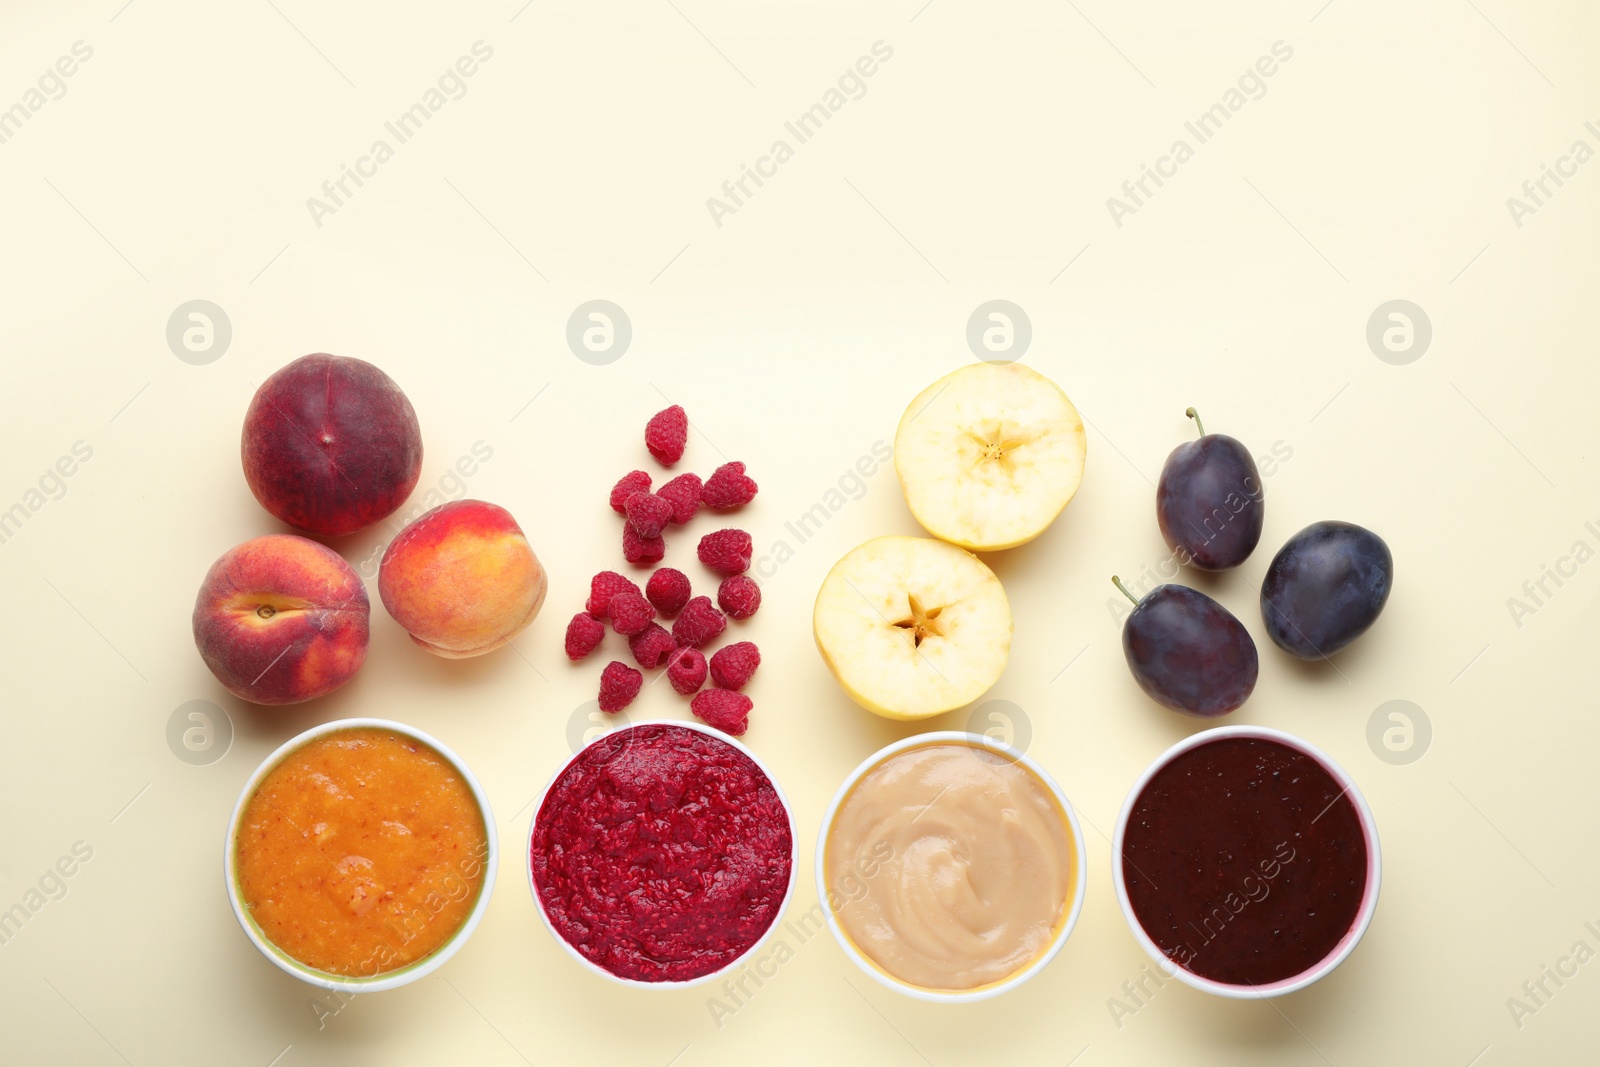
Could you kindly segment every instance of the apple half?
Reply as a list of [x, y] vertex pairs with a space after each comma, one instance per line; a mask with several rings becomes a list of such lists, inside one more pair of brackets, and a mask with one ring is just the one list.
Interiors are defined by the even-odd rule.
[[893, 459], [907, 502], [917, 521], [934, 536], [977, 552], [1012, 548], [1035, 538], [1049, 526], [1075, 494], [1083, 477], [1087, 442], [1082, 419], [1068, 397], [1052, 380], [1022, 365], [979, 363], [961, 369], [936, 382], [913, 400], [898, 425]]
[[829, 572], [819, 591], [814, 610], [814, 634], [821, 656], [845, 692], [862, 707], [889, 719], [912, 720], [938, 715], [970, 704], [995, 684], [1007, 665], [1013, 628], [1011, 609], [1000, 580], [989, 567], [969, 552], [942, 541], [922, 537], [884, 536], [868, 541], [845, 555]]

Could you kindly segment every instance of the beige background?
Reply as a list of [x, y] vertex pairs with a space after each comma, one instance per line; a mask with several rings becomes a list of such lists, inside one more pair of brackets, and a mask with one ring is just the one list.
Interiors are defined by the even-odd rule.
[[[425, 13], [392, 5], [99, 0], [6, 6], [0, 18], [0, 109], [17, 102], [80, 39], [94, 55], [0, 147], [5, 253], [0, 259], [0, 506], [41, 504], [0, 551], [6, 739], [0, 751], [0, 909], [19, 902], [77, 841], [94, 854], [0, 951], [0, 1059], [32, 1063], [791, 1063], [815, 1060], [887, 1063], [1509, 1064], [1592, 1060], [1600, 963], [1589, 963], [1518, 1024], [1506, 1002], [1600, 927], [1593, 694], [1600, 565], [1588, 561], [1518, 621], [1506, 603], [1581, 540], [1600, 550], [1593, 328], [1600, 162], [1588, 162], [1518, 227], [1505, 202], [1600, 121], [1599, 13], [1581, 2], [1257, 0], [1203, 16], [1193, 4], [989, 3], [468, 2]], [[1011, 996], [957, 1009], [914, 1003], [874, 986], [825, 938], [806, 943], [734, 1016], [714, 1024], [704, 991], [654, 994], [614, 989], [572, 964], [538, 923], [519, 854], [532, 798], [568, 752], [568, 723], [594, 692], [598, 663], [568, 666], [560, 635], [592, 572], [619, 561], [605, 490], [644, 456], [638, 429], [670, 397], [696, 420], [687, 469], [746, 459], [763, 492], [742, 517], [764, 553], [790, 548], [747, 632], [765, 651], [748, 742], [774, 766], [796, 809], [807, 873], [820, 813], [849, 768], [908, 729], [860, 712], [833, 685], [810, 642], [810, 602], [827, 567], [871, 534], [917, 531], [887, 470], [802, 545], [786, 528], [894, 427], [908, 399], [966, 361], [968, 315], [994, 297], [1017, 302], [1033, 322], [1026, 362], [1061, 382], [1091, 424], [1086, 482], [1060, 521], [1034, 544], [991, 558], [1012, 597], [1018, 627], [1010, 667], [993, 692], [1089, 823], [1090, 895], [1075, 936], [1048, 970]], [[1130, 1016], [1109, 1005], [1147, 964], [1116, 909], [1107, 839], [1130, 782], [1167, 745], [1197, 727], [1146, 701], [1126, 674], [1108, 580], [1163, 559], [1150, 487], [1168, 450], [1191, 434], [1186, 404], [1261, 453], [1293, 450], [1270, 479], [1263, 547], [1238, 572], [1201, 584], [1239, 614], [1264, 646], [1259, 689], [1233, 720], [1283, 727], [1326, 747], [1357, 778], [1375, 810], [1385, 846], [1384, 894], [1366, 942], [1333, 977], [1276, 1003], [1223, 1003], [1171, 982]], [[251, 498], [238, 469], [238, 428], [255, 384], [292, 357], [318, 349], [377, 361], [414, 399], [428, 449], [419, 496], [480, 440], [494, 450], [464, 490], [512, 509], [553, 574], [547, 610], [510, 650], [461, 664], [424, 656], [377, 607], [368, 666], [344, 691], [306, 706], [263, 712], [227, 697], [195, 655], [188, 618], [202, 573], [231, 544], [280, 528]], [[493, 798], [505, 858], [485, 924], [434, 977], [318, 1018], [312, 992], [263, 961], [235, 925], [220, 884], [223, 825], [243, 779], [268, 751], [305, 726], [350, 714], [394, 717], [436, 734], [470, 762]], [[1329, 516], [1366, 523], [1397, 557], [1397, 589], [1379, 625], [1330, 669], [1294, 664], [1264, 641], [1255, 593], [1274, 548], [1307, 522]], [[1294, 50], [1254, 99], [1119, 228], [1105, 204], [1280, 40]], [[894, 56], [720, 228], [705, 204], [880, 39]], [[494, 57], [338, 211], [315, 224], [306, 204], [480, 39]], [[635, 338], [621, 360], [594, 367], [567, 350], [567, 316], [594, 297], [625, 307]], [[207, 767], [180, 762], [163, 733], [176, 707], [213, 700], [232, 718], [232, 749]], [[1433, 344], [1409, 366], [1380, 362], [1364, 340], [1368, 315], [1395, 297], [1425, 308]], [[193, 298], [224, 308], [234, 336], [220, 360], [191, 366], [167, 348], [167, 317]], [[1397, 698], [1423, 708], [1434, 734], [1423, 759], [1393, 766], [1367, 745], [1368, 718]], [[26, 494], [79, 440], [94, 451], [52, 500]], [[631, 708], [635, 717], [688, 714], [661, 685]], [[374, 531], [335, 546], [358, 564], [388, 535]], [[668, 561], [689, 561], [693, 537], [678, 536]]]

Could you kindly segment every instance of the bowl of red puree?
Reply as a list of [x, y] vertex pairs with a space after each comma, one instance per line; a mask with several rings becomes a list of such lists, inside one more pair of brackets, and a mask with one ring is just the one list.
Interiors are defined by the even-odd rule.
[[1381, 875], [1380, 845], [1372, 812], [1351, 777], [1317, 747], [1288, 733], [1255, 726], [1232, 726], [1197, 732], [1160, 755], [1134, 784], [1120, 813], [1113, 839], [1113, 878], [1123, 915], [1143, 949], [1172, 976], [1207, 993], [1234, 998], [1268, 998], [1301, 989], [1323, 978], [1347, 958], [1366, 931], [1376, 907]]
[[530, 830], [528, 850], [530, 886], [542, 920], [572, 957], [607, 978], [632, 986], [683, 987], [711, 981], [738, 964], [771, 934], [794, 889], [797, 866], [796, 830], [787, 800], [770, 772], [746, 746], [714, 730], [684, 721], [650, 721], [611, 731], [583, 747], [555, 775], [538, 804]]

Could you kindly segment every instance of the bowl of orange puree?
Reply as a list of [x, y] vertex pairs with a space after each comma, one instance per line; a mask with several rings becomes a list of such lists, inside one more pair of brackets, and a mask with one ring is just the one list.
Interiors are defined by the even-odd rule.
[[488, 906], [497, 868], [498, 850], [490, 804], [475, 776], [453, 752], [423, 732], [394, 721], [354, 717], [320, 725], [287, 741], [260, 765], [243, 788], [227, 828], [224, 875], [232, 907], [247, 937], [267, 959], [293, 976], [319, 987], [352, 993], [396, 988], [429, 974], [462, 948]]

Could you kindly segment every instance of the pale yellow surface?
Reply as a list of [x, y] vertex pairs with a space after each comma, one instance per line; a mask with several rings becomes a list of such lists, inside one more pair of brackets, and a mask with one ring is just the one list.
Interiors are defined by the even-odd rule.
[[[1491, 1065], [1593, 1061], [1600, 963], [1568, 960], [1576, 942], [1600, 949], [1594, 646], [1600, 615], [1595, 332], [1600, 162], [1562, 162], [1579, 138], [1600, 149], [1600, 13], [1580, 2], [1248, 2], [1214, 15], [1196, 4], [571, 2], [412, 4], [7, 3], [0, 19], [0, 109], [83, 39], [94, 55], [1, 146], [0, 507], [39, 505], [0, 548], [6, 737], [0, 752], [0, 907], [40, 905], [0, 950], [0, 1061], [67, 1064], [868, 1063]], [[1061, 383], [1086, 420], [1089, 455], [1083, 488], [1045, 536], [992, 559], [1017, 617], [1011, 664], [991, 695], [1024, 709], [1029, 749], [1075, 802], [1089, 843], [1088, 903], [1065, 951], [1024, 989], [959, 1009], [913, 1002], [874, 985], [814, 925], [715, 1019], [708, 989], [663, 993], [615, 988], [577, 966], [539, 924], [520, 857], [531, 801], [566, 755], [569, 717], [593, 696], [600, 662], [568, 666], [560, 635], [592, 572], [620, 561], [606, 490], [645, 456], [639, 429], [670, 398], [696, 422], [684, 470], [742, 458], [763, 492], [738, 521], [754, 533], [767, 599], [742, 633], [763, 647], [748, 743], [769, 762], [795, 805], [803, 867], [790, 918], [811, 909], [814, 832], [836, 785], [861, 758], [911, 731], [965, 726], [967, 712], [903, 726], [864, 713], [836, 688], [811, 643], [811, 600], [832, 562], [872, 534], [917, 533], [888, 466], [851, 480], [920, 389], [973, 358], [964, 333], [974, 307], [1000, 297], [1027, 309], [1034, 334], [1025, 362]], [[1274, 463], [1262, 548], [1236, 573], [1196, 582], [1237, 612], [1263, 645], [1260, 685], [1234, 720], [1295, 730], [1341, 760], [1374, 806], [1384, 845], [1384, 894], [1365, 942], [1332, 978], [1275, 1003], [1224, 1003], [1170, 981], [1132, 1013], [1125, 989], [1148, 965], [1114, 904], [1107, 838], [1130, 783], [1160, 750], [1197, 727], [1144, 699], [1125, 671], [1110, 573], [1134, 579], [1167, 556], [1153, 517], [1153, 483], [1190, 406]], [[347, 689], [305, 707], [253, 710], [227, 697], [195, 654], [188, 617], [205, 568], [230, 545], [280, 528], [252, 498], [239, 469], [238, 432], [254, 385], [292, 357], [319, 349], [378, 362], [414, 400], [427, 451], [416, 503], [460, 491], [456, 460], [488, 447], [464, 490], [508, 507], [551, 572], [549, 604], [512, 650], [452, 663], [418, 650], [376, 604], [368, 664]], [[221, 838], [237, 789], [264, 754], [302, 727], [351, 714], [394, 717], [435, 734], [474, 767], [493, 800], [503, 855], [493, 902], [473, 941], [433, 977], [338, 1010], [263, 960], [238, 929], [222, 890]], [[1397, 561], [1396, 591], [1377, 627], [1329, 668], [1292, 663], [1263, 640], [1255, 590], [1277, 544], [1321, 517], [1363, 522], [1386, 538]], [[481, 38], [494, 55], [320, 227], [305, 207]], [[1167, 151], [1279, 39], [1294, 51], [1252, 99], [1117, 226], [1105, 202]], [[164, 739], [168, 716], [189, 700], [214, 700], [233, 716], [233, 749], [209, 767], [180, 762]], [[572, 309], [595, 297], [616, 301], [633, 320], [632, 347], [607, 367], [580, 362], [564, 341]], [[1411, 700], [1432, 719], [1432, 748], [1407, 767], [1380, 761], [1365, 740], [1369, 716], [1388, 700]], [[1399, 297], [1428, 310], [1433, 345], [1406, 367], [1379, 361], [1364, 337], [1372, 310]], [[234, 339], [218, 361], [194, 367], [167, 349], [167, 318], [193, 298], [225, 308]], [[893, 54], [805, 144], [785, 130], [881, 39]], [[717, 226], [705, 203], [744, 163], [773, 174]], [[1569, 174], [1516, 223], [1506, 203], [1545, 163]], [[1548, 965], [1571, 974], [1519, 1019], [1506, 1006]], [[386, 532], [337, 544], [371, 583]], [[80, 440], [93, 456], [35, 498], [26, 494]], [[633, 717], [688, 714], [668, 686], [651, 686]], [[704, 518], [668, 550], [704, 586], [691, 552]], [[788, 527], [819, 504], [804, 540]], [[761, 163], [779, 137], [794, 156]]]

